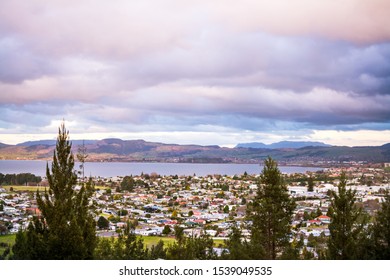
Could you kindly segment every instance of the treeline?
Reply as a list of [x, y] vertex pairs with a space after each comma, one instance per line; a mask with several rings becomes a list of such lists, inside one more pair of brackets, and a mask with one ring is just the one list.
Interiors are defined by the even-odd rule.
[[41, 182], [42, 178], [33, 174], [29, 173], [11, 174], [4, 174], [0, 173], [0, 185], [20, 185], [37, 184]]
[[205, 235], [197, 237], [188, 237], [183, 234], [183, 229], [178, 226], [175, 227], [175, 233], [176, 241], [166, 245], [161, 239], [156, 245], [152, 245], [150, 248], [146, 247], [142, 237], [138, 237], [133, 233], [134, 227], [129, 223], [124, 231], [120, 233], [118, 237], [104, 238], [100, 238], [96, 247], [94, 257], [95, 259], [104, 260], [122, 260], [126, 259], [137, 260], [154, 260], [158, 259], [179, 260], [195, 260], [217, 259], [218, 257], [216, 253], [213, 249], [213, 241], [211, 237]]

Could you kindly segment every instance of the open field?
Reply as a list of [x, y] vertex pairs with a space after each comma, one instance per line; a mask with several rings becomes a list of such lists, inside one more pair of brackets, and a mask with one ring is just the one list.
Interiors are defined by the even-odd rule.
[[[23, 192], [29, 191], [36, 192], [38, 188], [39, 191], [43, 191], [46, 189], [48, 189], [48, 187], [38, 186], [21, 186], [19, 185], [15, 186], [11, 185], [13, 186], [2, 186], [7, 192], [11, 191], [11, 187], [14, 192], [19, 191], [25, 191]], [[98, 190], [102, 190], [109, 189], [109, 187], [103, 186], [95, 186], [95, 189]]]
[[[143, 236], [143, 238], [144, 242], [147, 247], [152, 247], [150, 246], [155, 245], [161, 240], [163, 241], [165, 246], [166, 246], [175, 242], [175, 238], [171, 237], [150, 236], [149, 236]], [[214, 239], [214, 247], [224, 246], [224, 240], [220, 239]]]
[[143, 236], [144, 244], [148, 247], [150, 248], [151, 247], [154, 245], [158, 245], [156, 244], [161, 240], [163, 241], [165, 246], [166, 246], [175, 242], [175, 238], [169, 237], [151, 236]]
[[29, 191], [36, 192], [38, 188], [39, 191], [44, 191], [44, 190], [49, 187], [37, 186], [2, 186], [7, 192], [11, 191], [11, 189], [16, 192], [17, 191]]
[[95, 186], [95, 189], [98, 190], [103, 190], [110, 189], [110, 187], [106, 186]]

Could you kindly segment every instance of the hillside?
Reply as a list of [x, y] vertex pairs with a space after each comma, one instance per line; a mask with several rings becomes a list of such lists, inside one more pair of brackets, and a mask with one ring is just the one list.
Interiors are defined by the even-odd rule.
[[259, 142], [245, 143], [241, 143], [236, 146], [236, 148], [253, 148], [272, 149], [283, 149], [285, 148], [290, 149], [288, 148], [296, 149], [306, 147], [328, 147], [332, 146], [321, 142], [303, 141], [283, 141], [279, 142], [270, 144], [266, 144]]
[[[102, 139], [104, 140], [89, 140], [84, 142], [88, 154], [88, 161], [106, 161], [179, 162], [202, 163], [226, 163], [230, 162], [239, 163], [257, 163], [270, 156], [283, 163], [288, 164], [312, 164], [313, 162], [330, 161], [340, 162], [345, 161], [390, 162], [390, 144], [373, 147], [353, 147], [331, 146], [307, 146], [299, 148], [249, 148], [245, 147], [233, 148], [227, 148], [216, 146], [184, 145], [149, 142], [140, 140]], [[52, 158], [55, 141], [43, 141], [28, 142], [15, 145], [0, 145], [0, 159], [25, 159], [32, 160], [36, 159], [49, 160]], [[76, 155], [79, 146], [83, 143], [82, 141], [73, 141], [73, 151]]]

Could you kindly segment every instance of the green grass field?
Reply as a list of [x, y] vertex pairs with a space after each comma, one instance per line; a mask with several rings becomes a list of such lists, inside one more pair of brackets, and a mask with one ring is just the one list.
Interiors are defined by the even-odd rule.
[[157, 245], [157, 243], [161, 240], [163, 241], [165, 246], [166, 246], [175, 242], [175, 239], [171, 237], [167, 237], [153, 236], [143, 236], [144, 244], [149, 248], [153, 246], [153, 245]]
[[37, 188], [39, 191], [43, 191], [48, 187], [36, 186], [4, 186], [1, 188], [3, 188], [8, 192], [10, 192], [12, 187], [12, 190], [16, 192], [17, 191], [31, 191], [36, 192]]

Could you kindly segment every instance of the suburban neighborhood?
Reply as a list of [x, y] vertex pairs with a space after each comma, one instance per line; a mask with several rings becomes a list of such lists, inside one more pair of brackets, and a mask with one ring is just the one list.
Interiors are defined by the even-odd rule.
[[[259, 174], [252, 175], [246, 174], [232, 176], [212, 175], [202, 177], [196, 176], [163, 176], [153, 173], [134, 176], [104, 178], [98, 177], [92, 178], [95, 189], [90, 206], [97, 222], [97, 234], [101, 237], [117, 236], [119, 231], [125, 227], [129, 220], [136, 225], [134, 233], [141, 236], [173, 236], [176, 225], [184, 229], [184, 234], [188, 236], [200, 236], [206, 234], [216, 240], [227, 240], [233, 226], [242, 228], [243, 237], [249, 236], [249, 231], [245, 230], [247, 206], [255, 196], [258, 185]], [[283, 174], [290, 196], [296, 199], [296, 208], [293, 216], [291, 241], [302, 240], [307, 250], [315, 255], [319, 247], [323, 246], [322, 242], [329, 234], [329, 196], [331, 191], [336, 191], [341, 172], [346, 172], [348, 180], [347, 188], [356, 189], [359, 206], [371, 216], [378, 210], [386, 190], [390, 188], [388, 165], [374, 167], [358, 165], [348, 168], [331, 168], [316, 172], [308, 172], [304, 174]], [[44, 178], [37, 186], [1, 186], [0, 191], [0, 235], [16, 234], [20, 229], [26, 229], [33, 216], [41, 215], [36, 202], [37, 189], [39, 188], [38, 195], [43, 195], [47, 183]], [[108, 221], [102, 225], [99, 220]], [[82, 183], [83, 179], [79, 177], [79, 182]]]

